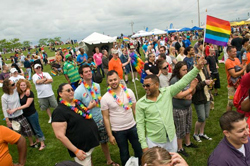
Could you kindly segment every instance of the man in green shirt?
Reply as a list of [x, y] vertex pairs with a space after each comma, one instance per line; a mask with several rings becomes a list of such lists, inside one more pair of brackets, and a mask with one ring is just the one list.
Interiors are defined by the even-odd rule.
[[78, 72], [78, 68], [77, 65], [73, 60], [72, 56], [69, 54], [68, 53], [65, 57], [66, 62], [64, 64], [63, 69], [64, 75], [69, 84], [71, 85], [74, 90], [78, 87], [80, 79], [80, 76]]
[[[166, 149], [171, 152], [177, 152], [177, 139], [176, 135], [174, 122], [173, 117], [173, 111], [172, 98], [176, 95], [185, 87], [196, 77], [200, 70], [206, 62], [203, 57], [199, 59], [196, 67], [195, 67], [179, 81], [173, 85], [159, 89], [159, 78], [154, 75], [149, 75], [145, 77], [143, 86], [147, 94], [139, 100], [136, 105], [136, 114], [137, 130], [139, 138], [143, 151], [144, 152], [150, 148], [155, 146], [159, 146]], [[191, 90], [195, 88], [195, 86], [190, 86]]]

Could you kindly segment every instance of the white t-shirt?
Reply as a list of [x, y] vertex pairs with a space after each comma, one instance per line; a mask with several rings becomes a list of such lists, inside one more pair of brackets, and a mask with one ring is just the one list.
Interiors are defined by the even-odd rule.
[[32, 78], [34, 84], [35, 84], [37, 92], [38, 98], [44, 98], [49, 97], [53, 95], [54, 95], [54, 93], [52, 89], [52, 85], [50, 84], [36, 84], [36, 81], [45, 77], [45, 78], [49, 79], [53, 79], [52, 78], [49, 73], [45, 72], [42, 72], [42, 74], [34, 74]]
[[236, 149], [239, 151], [245, 156], [245, 148], [243, 144], [241, 147], [242, 148]]
[[17, 83], [19, 79], [25, 79], [23, 76], [19, 75], [17, 75], [17, 77], [12, 76], [8, 79], [14, 82], [15, 83]]
[[167, 87], [169, 86], [169, 81], [172, 75], [172, 73], [168, 73], [168, 75], [165, 75], [161, 73], [159, 77], [160, 83], [160, 88]]
[[[109, 110], [109, 117], [112, 131], [121, 131], [129, 129], [133, 127], [136, 123], [134, 119], [132, 109], [126, 110], [121, 106], [118, 105], [116, 101], [113, 97], [109, 92], [106, 92], [102, 98], [101, 101], [101, 110]], [[128, 105], [129, 102], [125, 92], [124, 93], [123, 88], [120, 93], [121, 94], [117, 94], [118, 98], [126, 105]], [[131, 89], [126, 88], [129, 94], [129, 95], [132, 99], [132, 103], [136, 103], [136, 100], [134, 94]]]
[[171, 65], [172, 64], [172, 60], [170, 56], [166, 55], [166, 61]]

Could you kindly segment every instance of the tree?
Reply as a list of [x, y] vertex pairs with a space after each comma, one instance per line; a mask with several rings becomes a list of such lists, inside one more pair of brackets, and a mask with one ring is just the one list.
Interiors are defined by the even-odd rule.
[[23, 45], [22, 43], [23, 47], [29, 48], [31, 44], [31, 42], [29, 41], [23, 41]]
[[20, 48], [22, 45], [20, 41], [20, 39], [16, 38], [12, 39], [10, 39], [11, 44], [12, 46], [10, 47], [15, 48]]
[[6, 47], [6, 45], [7, 40], [6, 39], [2, 39], [1, 41], [0, 39], [0, 50], [4, 50], [2, 49]]
[[55, 39], [50, 38], [47, 42], [53, 45], [54, 43], [55, 45]]
[[54, 40], [60, 43], [61, 43], [61, 37], [54, 37]]
[[48, 39], [49, 38], [43, 38], [39, 40], [39, 44], [40, 46], [45, 45], [47, 45]]

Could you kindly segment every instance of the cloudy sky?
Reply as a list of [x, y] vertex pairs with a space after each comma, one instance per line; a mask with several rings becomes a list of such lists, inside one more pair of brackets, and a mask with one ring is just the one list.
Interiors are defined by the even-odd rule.
[[[68, 39], [76, 39], [80, 40], [86, 37], [94, 31], [112, 36], [120, 36], [120, 34], [129, 35], [132, 33], [131, 22], [134, 23], [133, 28], [134, 32], [148, 27], [150, 31], [155, 28], [162, 29], [166, 29], [172, 22], [175, 28], [190, 27], [198, 24], [197, 0], [111, 0], [0, 0], [1, 3], [0, 8], [0, 39], [6, 39], [19, 38], [21, 41], [28, 40], [35, 44], [42, 38], [53, 38], [59, 36], [64, 41]], [[230, 21], [238, 19], [245, 19], [249, 18], [250, 8], [249, 0], [200, 0], [200, 10], [201, 22], [205, 23], [205, 11], [207, 10], [209, 15]]]

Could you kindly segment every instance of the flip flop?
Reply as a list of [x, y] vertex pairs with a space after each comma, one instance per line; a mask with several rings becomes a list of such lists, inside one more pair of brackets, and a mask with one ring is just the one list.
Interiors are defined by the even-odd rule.
[[106, 165], [113, 166], [121, 166], [119, 164], [114, 162], [115, 161], [113, 161], [109, 164]]
[[32, 148], [38, 148], [38, 146], [37, 142], [36, 143], [32, 143], [34, 144], [29, 146]]
[[40, 147], [39, 150], [40, 151], [41, 151], [47, 146], [45, 145], [44, 145]]

